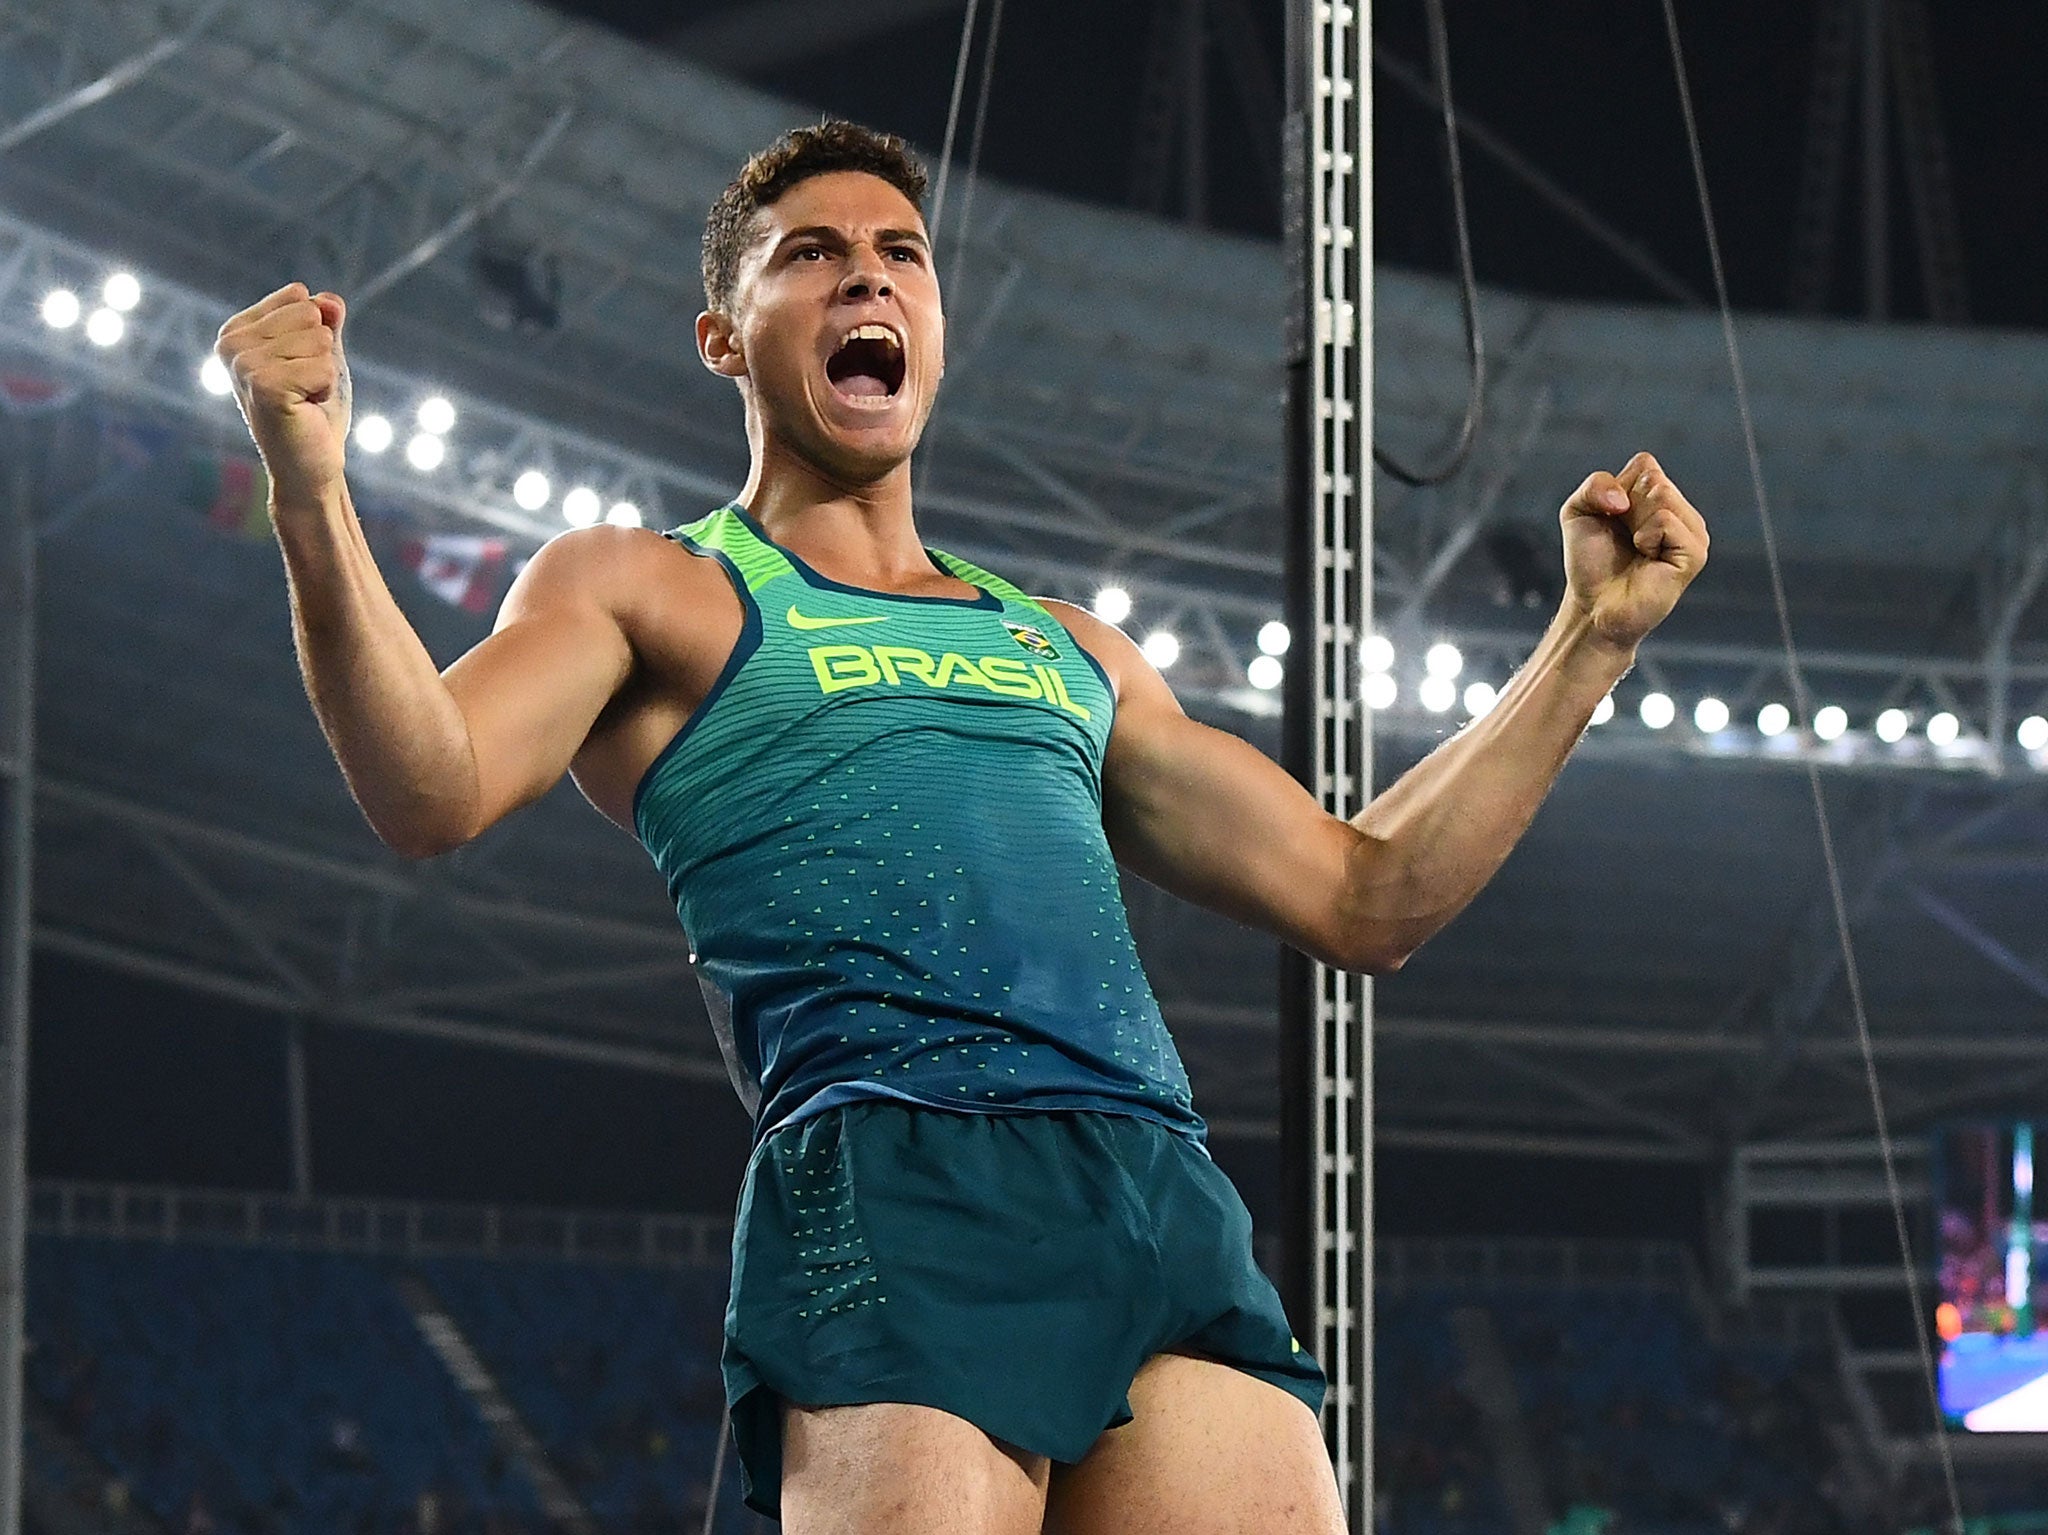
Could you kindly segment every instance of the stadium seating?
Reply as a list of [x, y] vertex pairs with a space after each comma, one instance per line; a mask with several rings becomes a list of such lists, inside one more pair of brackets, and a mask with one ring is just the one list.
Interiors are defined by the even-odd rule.
[[532, 1523], [539, 1513], [531, 1488], [496, 1455], [477, 1413], [424, 1343], [376, 1263], [349, 1256], [39, 1237], [29, 1241], [28, 1384], [50, 1407], [57, 1422], [125, 1481], [141, 1504], [175, 1529], [198, 1531], [210, 1521], [251, 1531], [419, 1530], [423, 1495], [435, 1498], [441, 1532], [481, 1525], [490, 1516]]
[[1389, 1535], [1507, 1535], [1507, 1518], [1478, 1433], [1478, 1413], [1459, 1388], [1464, 1366], [1448, 1320], [1457, 1306], [1489, 1310], [1511, 1365], [1527, 1431], [1553, 1516], [1604, 1509], [1621, 1529], [1650, 1535], [1726, 1535], [1730, 1530], [1834, 1527], [1817, 1490], [1830, 1455], [1797, 1360], [1785, 1351], [1715, 1348], [1683, 1296], [1667, 1291], [1519, 1285], [1423, 1287], [1381, 1301], [1376, 1335], [1378, 1438]]
[[[593, 1515], [609, 1528], [671, 1528], [685, 1511], [701, 1518], [702, 1488], [709, 1480], [722, 1393], [717, 1367], [725, 1286], [723, 1274], [530, 1260], [440, 1258], [417, 1265]], [[738, 1478], [727, 1469], [728, 1498]]]
[[1375, 1316], [1375, 1457], [1382, 1529], [1393, 1535], [1509, 1535], [1509, 1521], [1487, 1447], [1480, 1436], [1479, 1413], [1460, 1385], [1463, 1362], [1449, 1322], [1453, 1307], [1466, 1301], [1440, 1291], [1425, 1291], [1382, 1300]]
[[[420, 1282], [445, 1309], [603, 1534], [664, 1535], [702, 1519], [721, 1400], [717, 1360], [724, 1273], [599, 1262], [442, 1256], [409, 1263], [332, 1253], [38, 1235], [29, 1240], [28, 1381], [46, 1429], [28, 1442], [30, 1474], [59, 1510], [95, 1508], [110, 1486], [178, 1535], [517, 1535], [546, 1528], [538, 1496], [515, 1460], [496, 1449], [475, 1405], [423, 1340], [398, 1284]], [[1717, 1349], [1680, 1294], [1640, 1288], [1411, 1283], [1381, 1297], [1375, 1340], [1380, 1526], [1388, 1535], [1509, 1535], [1508, 1514], [1452, 1317], [1472, 1305], [1492, 1314], [1552, 1511], [1611, 1509], [1625, 1530], [1653, 1535], [1831, 1529], [1815, 1490], [1828, 1459], [1796, 1361], [1782, 1353]], [[744, 1530], [730, 1469], [722, 1487], [720, 1529]]]

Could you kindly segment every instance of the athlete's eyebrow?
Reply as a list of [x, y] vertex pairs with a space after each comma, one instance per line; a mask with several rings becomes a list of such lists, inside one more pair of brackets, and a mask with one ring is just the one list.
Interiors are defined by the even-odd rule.
[[775, 249], [778, 251], [794, 242], [807, 239], [816, 240], [837, 246], [845, 244], [845, 237], [841, 231], [829, 225], [810, 225], [793, 229], [785, 233], [776, 243]]
[[[793, 242], [810, 239], [841, 249], [848, 243], [845, 233], [836, 227], [827, 225], [809, 225], [787, 231], [776, 243], [773, 252], [778, 253]], [[875, 231], [876, 245], [914, 244], [929, 252], [929, 241], [922, 231], [910, 228], [887, 228]]]

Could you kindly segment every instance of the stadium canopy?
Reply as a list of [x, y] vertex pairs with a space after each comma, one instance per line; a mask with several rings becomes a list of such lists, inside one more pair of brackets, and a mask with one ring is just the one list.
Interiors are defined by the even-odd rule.
[[[565, 789], [466, 851], [417, 868], [381, 853], [350, 807], [298, 690], [275, 552], [213, 531], [172, 484], [243, 451], [232, 407], [200, 384], [203, 353], [225, 313], [293, 277], [350, 294], [360, 411], [387, 415], [400, 441], [356, 462], [360, 487], [408, 538], [494, 538], [505, 569], [561, 527], [568, 488], [666, 526], [724, 499], [744, 473], [737, 401], [693, 357], [702, 211], [747, 153], [810, 113], [527, 3], [18, 0], [0, 14], [0, 357], [40, 535], [42, 630], [37, 946], [316, 1019], [529, 1048], [692, 1076], [722, 1076], [678, 934], [644, 858]], [[2034, 1029], [2047, 1003], [2048, 757], [2020, 746], [2021, 722], [2048, 713], [2048, 492], [2038, 446], [2048, 411], [2048, 342], [2031, 336], [1754, 318], [1741, 325], [1793, 612], [1817, 703], [1842, 709], [1842, 730], [1762, 732], [1758, 713], [1789, 693], [1718, 323], [1698, 310], [1598, 307], [1488, 292], [1489, 425], [1469, 469], [1440, 491], [1381, 490], [1376, 588], [1390, 654], [1380, 767], [1395, 772], [1507, 680], [1555, 596], [1555, 506], [1587, 471], [1654, 449], [1714, 523], [1714, 565], [1595, 729], [1524, 849], [1464, 921], [1380, 991], [1380, 1123], [1387, 1138], [1705, 1158], [1757, 1135], [1848, 1133], [1867, 1126], [1799, 759], [1826, 762], [1888, 1085], [1907, 1123], [2000, 1101], [2042, 1075]], [[963, 238], [941, 231], [952, 349], [922, 500], [928, 537], [1044, 591], [1086, 602], [1112, 582], [1132, 595], [1131, 629], [1179, 638], [1172, 678], [1197, 713], [1272, 747], [1275, 698], [1246, 673], [1279, 606], [1282, 279], [1276, 248], [982, 182]], [[1276, 1108], [1271, 945], [1134, 888], [1139, 936], [1207, 1108], [1226, 1130], [1263, 1131]], [[1436, 279], [1383, 271], [1375, 310], [1379, 436], [1412, 455], [1438, 445], [1464, 407], [1456, 294]], [[53, 288], [93, 309], [117, 269], [141, 284], [109, 345], [44, 316]], [[444, 660], [485, 627], [392, 568], [393, 583]], [[433, 393], [456, 407], [432, 470], [406, 461], [415, 411]], [[1456, 647], [1456, 703], [1424, 707], [1425, 654]], [[551, 483], [531, 509], [512, 490], [529, 468]]]

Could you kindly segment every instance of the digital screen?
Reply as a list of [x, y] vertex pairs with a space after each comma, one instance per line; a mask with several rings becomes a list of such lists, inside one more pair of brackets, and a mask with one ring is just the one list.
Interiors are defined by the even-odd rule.
[[1941, 1347], [1939, 1381], [1943, 1412], [1949, 1426], [1976, 1432], [2048, 1432], [2048, 1282], [2042, 1273], [2048, 1254], [2048, 1222], [2036, 1217], [2034, 1171], [2037, 1148], [2048, 1155], [2048, 1120], [1949, 1128], [1939, 1137], [1935, 1193], [1939, 1224], [1939, 1299], [1934, 1320]]

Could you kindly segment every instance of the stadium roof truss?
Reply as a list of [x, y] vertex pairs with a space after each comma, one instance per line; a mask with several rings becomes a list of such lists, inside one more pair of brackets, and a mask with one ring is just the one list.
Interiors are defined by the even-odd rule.
[[[260, 0], [17, 0], [0, 11], [0, 363], [83, 385], [80, 401], [32, 422], [46, 601], [38, 944], [304, 1017], [532, 1048], [690, 1076], [722, 1076], [688, 979], [686, 947], [636, 849], [561, 792], [469, 850], [419, 867], [370, 846], [297, 694], [273, 556], [162, 516], [161, 489], [109, 447], [106, 420], [125, 414], [223, 449], [241, 440], [231, 405], [199, 388], [198, 368], [225, 313], [293, 275], [349, 293], [358, 409], [403, 421], [430, 392], [456, 403], [447, 460], [431, 472], [357, 453], [357, 489], [428, 530], [495, 532], [519, 555], [560, 530], [559, 489], [581, 484], [665, 527], [724, 500], [743, 475], [735, 401], [693, 359], [700, 212], [743, 155], [803, 112], [516, 0], [289, 4]], [[1907, 1122], [2040, 1089], [2032, 1027], [2048, 1005], [2038, 914], [2048, 870], [2048, 773], [2012, 740], [2016, 721], [2048, 710], [2048, 496], [2036, 440], [2048, 402], [2048, 347], [2031, 338], [1754, 320], [1744, 332], [1808, 686], [1850, 721], [1837, 739], [1749, 728], [1763, 704], [1792, 703], [1715, 324], [1699, 313], [1596, 308], [1490, 293], [1490, 428], [1467, 472], [1438, 492], [1382, 491], [1375, 579], [1397, 698], [1376, 717], [1383, 771], [1397, 770], [1464, 717], [1422, 707], [1417, 685], [1428, 645], [1455, 644], [1465, 682], [1504, 683], [1538, 632], [1558, 499], [1590, 469], [1653, 445], [1716, 526], [1715, 567], [1642, 660], [1498, 887], [1380, 996], [1382, 1133], [1394, 1139], [1702, 1157], [1742, 1137], [1861, 1126], [1861, 1087], [1796, 764], [1817, 757], [1842, 824], [1887, 1081]], [[934, 539], [1041, 591], [1084, 601], [1110, 580], [1132, 593], [1136, 623], [1180, 635], [1175, 684], [1198, 712], [1271, 748], [1275, 697], [1244, 680], [1259, 628], [1279, 613], [1280, 271], [1269, 247], [984, 185], [972, 230], [946, 255], [953, 351], [920, 501]], [[1140, 887], [1133, 915], [1204, 1102], [1223, 1126], [1266, 1124], [1275, 1107], [1270, 947]], [[1385, 272], [1377, 283], [1378, 431], [1422, 445], [1456, 421], [1464, 382], [1454, 301], [1435, 281]], [[38, 317], [50, 288], [91, 293], [117, 265], [141, 275], [144, 297], [108, 348]], [[1648, 728], [1636, 710], [1646, 692], [1727, 705], [1728, 729]], [[437, 654], [474, 640], [476, 625], [427, 602], [417, 616]], [[1654, 942], [1603, 940], [1607, 919], [1670, 912]], [[510, 485], [527, 468], [548, 475], [557, 503], [524, 511]], [[1938, 711], [1957, 716], [1955, 739], [1935, 745], [1921, 728]], [[1871, 730], [1886, 707], [1914, 726], [1896, 743]], [[544, 293], [507, 290], [505, 272], [545, 273]]]

